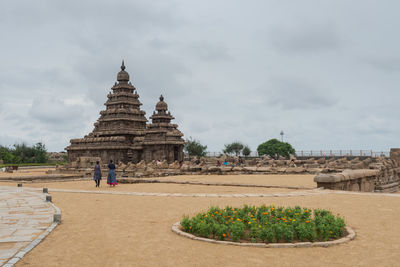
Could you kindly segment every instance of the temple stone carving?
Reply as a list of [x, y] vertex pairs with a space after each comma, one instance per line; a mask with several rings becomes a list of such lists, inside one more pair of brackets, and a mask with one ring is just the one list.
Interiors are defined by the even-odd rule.
[[171, 124], [173, 117], [168, 110], [167, 104], [162, 95], [156, 106], [156, 110], [150, 118], [152, 120], [151, 124], [147, 124], [146, 113], [140, 109], [141, 104], [136, 88], [131, 84], [129, 75], [125, 70], [124, 62], [122, 62], [121, 70], [117, 76], [117, 81], [112, 88], [112, 92], [107, 95], [106, 110], [100, 111], [100, 118], [95, 122], [93, 131], [83, 138], [75, 139], [71, 139], [70, 144], [66, 149], [68, 153], [68, 161], [72, 162], [77, 160], [81, 157], [99, 157], [102, 162], [107, 162], [111, 159], [118, 163], [121, 162], [126, 163], [130, 162], [137, 163], [143, 160], [147, 162], [155, 160], [161, 161], [165, 160], [169, 163], [183, 160], [183, 148], [184, 144], [183, 135], [178, 129], [177, 124]]

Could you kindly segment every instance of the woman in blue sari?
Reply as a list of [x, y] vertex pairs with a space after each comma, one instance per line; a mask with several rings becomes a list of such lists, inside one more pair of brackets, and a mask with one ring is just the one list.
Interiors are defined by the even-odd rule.
[[102, 178], [101, 169], [99, 163], [99, 161], [97, 161], [95, 166], [94, 169], [94, 178], [93, 178], [96, 184], [96, 187], [99, 187], [100, 185], [100, 181]]
[[110, 162], [108, 165], [109, 172], [108, 170], [107, 184], [108, 184], [111, 186], [109, 187], [114, 186], [118, 184], [116, 178], [115, 169], [115, 165], [111, 159]]

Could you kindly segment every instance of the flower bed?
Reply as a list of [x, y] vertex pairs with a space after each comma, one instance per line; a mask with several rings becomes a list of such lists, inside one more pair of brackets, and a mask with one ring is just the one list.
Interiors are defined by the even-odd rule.
[[241, 208], [233, 208], [228, 206], [223, 209], [216, 207], [212, 207], [206, 212], [198, 214], [191, 218], [185, 216], [180, 223], [184, 231], [201, 237], [238, 242], [256, 242], [273, 243], [298, 242], [311, 241], [309, 242], [334, 240], [342, 237], [345, 233], [345, 224], [344, 219], [338, 216], [334, 216], [330, 211], [319, 209], [312, 210], [307, 208], [302, 208], [297, 206], [293, 208], [287, 208], [263, 205], [259, 207], [246, 205]]

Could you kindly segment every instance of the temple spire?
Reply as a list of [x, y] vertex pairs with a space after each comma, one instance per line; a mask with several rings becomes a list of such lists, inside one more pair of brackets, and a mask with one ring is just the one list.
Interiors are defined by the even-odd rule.
[[124, 60], [122, 60], [121, 70], [125, 70]]
[[158, 99], [161, 101], [165, 100], [164, 99], [163, 95], [161, 94], [160, 98]]

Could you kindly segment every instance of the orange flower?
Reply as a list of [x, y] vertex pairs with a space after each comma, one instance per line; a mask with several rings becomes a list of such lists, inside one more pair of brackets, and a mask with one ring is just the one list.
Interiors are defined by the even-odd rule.
[[223, 237], [227, 237], [226, 236], [225, 232], [224, 234], [222, 234]]
[[310, 221], [308, 220], [304, 221], [307, 223], [310, 223]]
[[268, 212], [265, 212], [262, 214], [267, 215], [268, 215]]

